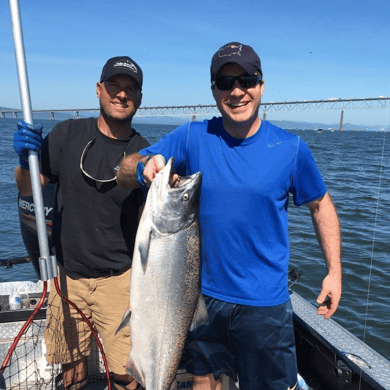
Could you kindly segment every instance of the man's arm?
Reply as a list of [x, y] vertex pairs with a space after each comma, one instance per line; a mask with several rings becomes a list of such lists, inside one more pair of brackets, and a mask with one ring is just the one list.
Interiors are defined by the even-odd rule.
[[[31, 178], [29, 170], [23, 169], [19, 166], [15, 169], [15, 171], [14, 175], [18, 190], [21, 196], [31, 196], [32, 194]], [[49, 178], [48, 178], [40, 173], [40, 180], [43, 188], [44, 187], [49, 183]]]
[[[337, 309], [341, 297], [342, 285], [341, 243], [341, 233], [339, 219], [335, 207], [329, 194], [327, 192], [323, 197], [309, 203], [308, 206], [311, 212], [313, 226], [325, 260], [328, 271], [328, 274], [323, 281], [322, 285], [322, 289], [316, 301], [321, 305], [318, 309], [317, 313], [324, 316], [326, 320], [331, 317]], [[331, 302], [327, 303], [325, 301], [328, 296]]]
[[159, 171], [165, 166], [165, 158], [161, 155], [154, 155], [149, 159], [150, 155], [143, 156], [138, 153], [135, 153], [125, 157], [122, 161], [119, 169], [117, 173], [117, 183], [125, 187], [130, 188], [139, 188], [140, 186], [139, 181], [140, 177], [137, 178], [137, 166], [139, 162], [145, 163], [145, 167], [142, 172], [142, 177], [144, 184], [149, 187]]
[[136, 174], [136, 170], [138, 162], [142, 161], [144, 163], [146, 162], [147, 156], [143, 156], [138, 153], [134, 153], [125, 157], [122, 161], [119, 168], [117, 172], [117, 182], [118, 184], [128, 188], [139, 188], [140, 186], [137, 181]]

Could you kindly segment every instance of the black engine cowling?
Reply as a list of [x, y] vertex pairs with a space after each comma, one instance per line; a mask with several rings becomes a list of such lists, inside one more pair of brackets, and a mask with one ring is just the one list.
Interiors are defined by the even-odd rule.
[[[39, 259], [40, 255], [35, 213], [35, 206], [32, 196], [22, 196], [18, 195], [18, 208], [20, 225], [23, 241], [36, 273], [40, 280]], [[55, 198], [56, 184], [48, 184], [42, 191], [45, 216], [47, 233], [50, 245], [52, 227], [53, 213]]]

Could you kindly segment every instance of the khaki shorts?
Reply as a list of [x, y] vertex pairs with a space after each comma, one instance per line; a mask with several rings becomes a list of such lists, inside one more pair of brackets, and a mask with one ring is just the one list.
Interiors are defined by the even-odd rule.
[[[129, 304], [130, 277], [131, 269], [122, 274], [108, 277], [72, 279], [62, 273], [58, 279], [62, 293], [79, 308], [90, 321], [101, 337], [108, 364], [111, 371], [119, 375], [126, 374], [125, 367], [131, 345], [129, 327], [125, 327], [115, 336], [116, 331]], [[92, 333], [87, 324], [77, 312], [63, 301], [57, 293], [54, 283], [52, 282], [48, 303], [47, 316], [47, 323], [45, 333], [45, 339], [47, 350], [47, 360], [49, 364], [60, 363], [71, 363], [89, 355]]]

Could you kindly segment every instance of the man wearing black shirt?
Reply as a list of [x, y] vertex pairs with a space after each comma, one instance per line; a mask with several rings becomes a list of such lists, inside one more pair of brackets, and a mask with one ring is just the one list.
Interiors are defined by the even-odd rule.
[[[60, 123], [42, 140], [40, 134], [42, 127], [33, 127], [21, 121], [14, 138], [14, 147], [20, 158], [20, 164], [15, 171], [15, 180], [22, 196], [31, 195], [30, 175], [27, 159], [28, 150], [41, 151], [41, 182], [44, 187], [50, 182], [57, 185], [52, 234], [52, 250], [56, 255], [59, 264], [61, 287], [66, 296], [77, 305], [90, 320], [102, 338], [108, 363], [118, 389], [134, 389], [139, 385], [124, 371], [131, 344], [128, 328], [123, 330], [115, 337], [115, 332], [129, 303], [129, 288], [132, 256], [139, 215], [143, 201], [143, 194], [139, 189], [131, 190], [117, 184], [116, 173], [123, 157], [136, 152], [150, 144], [131, 127], [132, 119], [141, 103], [143, 78], [141, 68], [127, 56], [110, 58], [104, 66], [96, 92], [100, 102], [100, 114], [98, 118], [71, 120]], [[79, 390], [86, 386], [87, 358], [90, 351], [91, 331], [73, 309], [63, 304], [52, 285], [49, 299], [48, 320], [45, 336], [48, 350], [47, 357], [49, 363], [62, 363], [64, 389]]]

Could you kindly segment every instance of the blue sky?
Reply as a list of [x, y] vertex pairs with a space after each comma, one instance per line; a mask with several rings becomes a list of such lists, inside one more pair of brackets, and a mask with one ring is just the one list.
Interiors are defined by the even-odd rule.
[[[330, 0], [326, 1], [308, 0], [249, 0], [242, 2], [228, 0], [166, 1], [83, 0], [49, 1], [20, 0], [27, 63], [33, 109], [90, 108], [98, 107], [95, 86], [107, 58], [118, 55], [128, 55], [140, 65], [144, 73], [143, 106], [214, 104], [210, 89], [209, 68], [212, 54], [226, 42], [237, 41], [251, 45], [261, 57], [265, 83], [264, 102], [340, 98], [390, 96], [390, 23], [390, 2], [386, 0]], [[0, 2], [0, 106], [20, 107], [20, 103], [8, 2], [4, 0]], [[376, 110], [353, 110], [344, 112], [344, 120], [351, 123], [388, 125], [390, 121], [388, 109]], [[269, 114], [268, 119], [317, 120], [339, 122], [340, 112], [328, 110], [312, 112], [295, 111]]]

